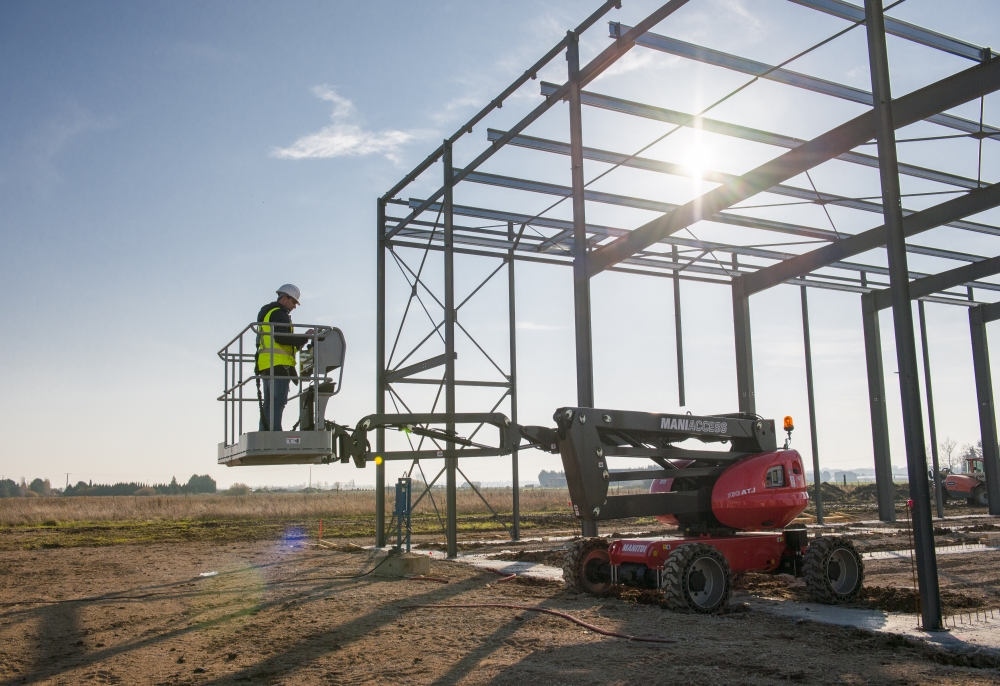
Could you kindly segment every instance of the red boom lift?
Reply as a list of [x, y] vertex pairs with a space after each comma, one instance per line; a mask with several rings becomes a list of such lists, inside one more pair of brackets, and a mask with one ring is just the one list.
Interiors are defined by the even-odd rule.
[[[802, 459], [795, 449], [778, 449], [774, 421], [744, 413], [704, 416], [658, 414], [585, 408], [562, 408], [553, 415], [558, 428], [520, 427], [520, 433], [536, 447], [561, 454], [575, 516], [591, 522], [650, 516], [679, 525], [678, 534], [670, 537], [622, 539], [585, 538], [572, 544], [563, 569], [568, 588], [599, 595], [617, 584], [662, 589], [671, 608], [708, 614], [720, 611], [728, 604], [733, 575], [749, 572], [786, 573], [803, 578], [814, 601], [839, 604], [855, 599], [863, 586], [864, 567], [860, 554], [848, 538], [823, 536], [809, 541], [804, 526], [789, 525], [809, 504]], [[646, 458], [658, 464], [662, 470], [610, 471], [608, 457]], [[648, 494], [608, 495], [611, 483], [647, 478], [656, 478]], [[706, 444], [729, 443], [729, 450], [691, 450], [675, 445], [691, 438]], [[789, 416], [784, 427], [790, 437], [793, 427]]]

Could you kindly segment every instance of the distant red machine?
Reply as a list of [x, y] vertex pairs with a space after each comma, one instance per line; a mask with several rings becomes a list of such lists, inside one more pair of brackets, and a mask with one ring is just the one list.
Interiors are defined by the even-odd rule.
[[[582, 408], [564, 408], [556, 412], [557, 430], [522, 426], [522, 434], [540, 448], [557, 448], [562, 457], [575, 516], [592, 521], [647, 516], [679, 526], [677, 536], [617, 539], [589, 538], [575, 542], [568, 552], [563, 576], [569, 588], [594, 594], [605, 593], [615, 584], [662, 589], [671, 608], [702, 613], [718, 612], [728, 604], [733, 574], [750, 572], [785, 573], [803, 577], [814, 600], [833, 604], [855, 599], [863, 586], [863, 561], [849, 538], [821, 537], [809, 541], [804, 526], [788, 526], [808, 506], [808, 494], [801, 456], [793, 449], [778, 449], [773, 421], [745, 414], [703, 416], [654, 414]], [[609, 495], [610, 482], [649, 478], [649, 470], [609, 471], [608, 457], [646, 457], [661, 466], [648, 494]], [[681, 449], [674, 444], [690, 439], [706, 443], [729, 443], [728, 451]], [[783, 425], [790, 438], [794, 426], [789, 416]]]
[[966, 459], [966, 471], [962, 474], [955, 474], [946, 469], [941, 471], [940, 476], [943, 488], [943, 493], [946, 499], [965, 499], [970, 505], [989, 506], [986, 488], [983, 460], [980, 456]]

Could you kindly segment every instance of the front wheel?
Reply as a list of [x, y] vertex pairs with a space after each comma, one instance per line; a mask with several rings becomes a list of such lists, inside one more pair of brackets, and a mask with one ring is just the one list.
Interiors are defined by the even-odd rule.
[[847, 603], [856, 599], [862, 589], [864, 574], [863, 561], [854, 544], [850, 539], [841, 537], [818, 537], [809, 544], [803, 563], [803, 576], [809, 593], [814, 601], [829, 604]]
[[978, 506], [987, 507], [989, 505], [987, 492], [985, 484], [980, 484], [973, 492], [972, 497], [968, 499], [969, 504]]
[[563, 568], [563, 578], [568, 589], [578, 592], [600, 595], [610, 590], [612, 584], [610, 559], [608, 551], [609, 542], [602, 538], [587, 538], [573, 543], [567, 552]]
[[668, 606], [671, 610], [690, 611], [702, 614], [710, 614], [719, 612], [725, 608], [730, 598], [732, 585], [732, 576], [728, 562], [724, 556], [714, 547], [704, 544], [684, 544], [677, 547], [669, 557], [663, 571], [661, 579], [661, 588], [664, 592]]

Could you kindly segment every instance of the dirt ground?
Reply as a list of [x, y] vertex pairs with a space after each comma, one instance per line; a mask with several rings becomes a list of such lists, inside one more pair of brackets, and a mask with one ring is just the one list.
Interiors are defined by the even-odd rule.
[[[1000, 660], [982, 655], [969, 659], [909, 639], [780, 618], [744, 607], [737, 592], [734, 612], [712, 617], [677, 614], [656, 606], [568, 594], [560, 584], [516, 579], [508, 582], [460, 563], [433, 560], [431, 574], [449, 583], [376, 577], [336, 578], [372, 568], [369, 553], [318, 549], [294, 531], [279, 540], [227, 543], [187, 542], [6, 551], [0, 565], [0, 685], [29, 683], [198, 684], [232, 683], [333, 684], [523, 684], [527, 679], [546, 684], [718, 683], [977, 684], [1000, 684]], [[419, 608], [414, 605], [485, 603], [549, 608], [565, 612], [601, 628], [631, 635], [669, 639], [673, 643], [644, 643], [602, 636], [560, 618], [525, 610], [496, 608]], [[871, 563], [869, 583], [910, 585], [908, 566], [894, 560]], [[995, 577], [999, 555], [994, 555], [985, 562]], [[795, 591], [787, 581], [777, 594]], [[771, 590], [742, 590], [767, 595]]]

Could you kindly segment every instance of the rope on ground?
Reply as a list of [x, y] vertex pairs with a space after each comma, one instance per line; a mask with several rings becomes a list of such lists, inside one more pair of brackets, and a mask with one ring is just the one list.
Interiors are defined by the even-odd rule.
[[552, 615], [572, 622], [598, 634], [605, 636], [625, 639], [638, 642], [661, 643], [667, 644], [679, 642], [673, 639], [650, 637], [640, 637], [602, 629], [577, 618], [569, 614], [545, 608], [508, 604], [486, 603], [477, 603], [475, 604], [425, 604], [403, 605], [404, 609], [461, 609], [494, 608], [536, 612]]

